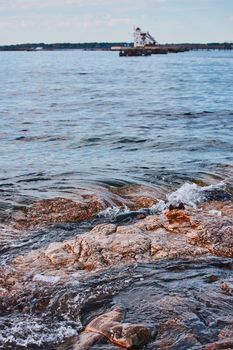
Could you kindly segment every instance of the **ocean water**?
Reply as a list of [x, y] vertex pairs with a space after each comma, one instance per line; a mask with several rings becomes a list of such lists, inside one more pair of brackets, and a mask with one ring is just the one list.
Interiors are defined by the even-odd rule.
[[88, 52], [76, 51], [36, 52], [2, 52], [0, 70], [0, 181], [2, 200], [10, 200], [13, 195], [16, 202], [23, 196], [29, 196], [43, 198], [59, 195], [68, 196], [77, 188], [88, 188], [98, 186], [120, 186], [126, 184], [147, 184], [169, 191], [174, 190], [186, 182], [202, 181], [207, 185], [223, 181], [232, 183], [233, 165], [232, 161], [233, 139], [233, 52], [223, 51], [204, 51], [146, 57], [120, 58], [117, 53], [107, 52]]
[[[152, 324], [156, 335], [144, 349], [163, 349], [167, 343], [172, 350], [183, 349], [203, 350], [204, 346], [232, 334], [233, 310], [232, 295], [225, 295], [221, 288], [222, 282], [228, 281], [231, 294], [233, 275], [232, 259], [229, 255], [194, 257], [185, 255], [185, 249], [173, 248], [173, 233], [169, 231], [164, 242], [165, 249], [178, 249], [172, 260], [159, 259], [152, 263], [138, 261], [130, 265], [111, 266], [111, 260], [104, 270], [88, 271], [63, 260], [79, 234], [86, 233], [98, 223], [129, 224], [124, 219], [138, 213], [127, 207], [127, 194], [137, 201], [137, 195], [151, 194], [157, 199], [154, 205], [141, 208], [147, 215], [160, 213], [171, 206], [184, 205], [189, 213], [196, 209], [204, 223], [210, 221], [210, 229], [218, 244], [230, 251], [218, 237], [218, 228], [231, 245], [233, 181], [233, 51], [203, 51], [145, 57], [120, 58], [116, 52], [87, 52], [75, 50], [47, 52], [0, 52], [0, 278], [0, 350], [64, 350], [75, 349], [79, 334], [93, 318], [111, 310], [117, 304], [126, 309], [126, 322], [135, 323], [147, 322]], [[59, 206], [54, 198], [59, 197], [75, 199], [86, 193], [110, 199], [105, 208], [90, 220], [80, 222], [69, 220], [69, 215], [77, 209], [73, 204]], [[48, 247], [68, 240], [67, 247], [57, 252], [58, 266], [51, 259], [45, 267], [43, 263]], [[39, 226], [14, 226], [21, 220], [29, 205], [28, 223], [32, 217]], [[120, 348], [101, 340], [89, 350], [116, 350]], [[208, 214], [200, 209], [202, 203], [217, 199], [216, 207], [209, 206]], [[39, 198], [55, 200], [43, 202], [34, 212], [30, 210]], [[228, 216], [224, 217], [218, 206], [223, 200], [226, 204]], [[182, 234], [174, 233], [174, 237], [184, 242], [184, 230]], [[124, 206], [111, 199], [122, 197]], [[213, 222], [217, 222], [215, 231]]]

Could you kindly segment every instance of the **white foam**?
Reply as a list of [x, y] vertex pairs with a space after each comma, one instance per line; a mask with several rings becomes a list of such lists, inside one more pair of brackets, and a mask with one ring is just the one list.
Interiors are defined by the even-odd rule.
[[199, 186], [195, 184], [186, 183], [179, 188], [179, 189], [172, 193], [168, 195], [167, 196], [168, 203], [172, 205], [177, 205], [182, 202], [184, 204], [190, 207], [196, 207], [197, 205], [205, 199], [203, 189]]
[[33, 281], [37, 281], [47, 283], [53, 284], [57, 283], [60, 279], [60, 277], [58, 276], [53, 276], [38, 274], [36, 274], [35, 276], [34, 274]]
[[218, 210], [211, 210], [210, 209], [209, 214], [220, 217], [222, 216], [222, 212]]
[[168, 195], [167, 196], [167, 200], [169, 204], [173, 205], [177, 205], [182, 202], [184, 204], [188, 207], [196, 208], [198, 204], [199, 204], [205, 200], [206, 196], [206, 191], [210, 191], [216, 189], [224, 188], [225, 184], [221, 181], [219, 184], [201, 187], [194, 183], [190, 184], [191, 183], [185, 183], [177, 190]]
[[165, 210], [166, 210], [168, 206], [167, 203], [166, 203], [162, 200], [160, 201], [156, 204], [151, 207], [150, 209], [150, 213], [152, 214], [156, 214], [160, 213]]
[[97, 215], [101, 217], [102, 216], [109, 219], [114, 219], [118, 216], [117, 215], [124, 213], [128, 213], [129, 211], [129, 210], [126, 206], [123, 208], [122, 208], [115, 206], [111, 206], [113, 207], [109, 207], [101, 212]]
[[[30, 319], [18, 318], [16, 317], [13, 322], [11, 321], [7, 329], [0, 333], [0, 343], [9, 345], [10, 344], [27, 348], [32, 345], [41, 346], [47, 343], [58, 343], [64, 339], [71, 337], [77, 334], [77, 331], [71, 327], [65, 322], [61, 322], [48, 326], [46, 326], [42, 319], [38, 319], [37, 320], [35, 316], [34, 319]], [[77, 323], [77, 329], [79, 326]]]
[[[171, 193], [166, 196], [166, 201], [161, 200], [156, 204], [149, 208], [152, 215], [160, 213], [169, 208], [170, 205], [177, 206], [182, 203], [188, 208], [195, 208], [206, 199], [206, 192], [217, 189], [222, 189], [226, 186], [224, 182], [221, 182], [214, 185], [206, 186], [201, 187], [194, 183], [185, 183], [179, 188], [175, 191]], [[110, 207], [99, 213], [99, 215], [111, 220], [116, 219], [117, 215], [130, 212], [130, 211], [126, 206], [122, 208], [115, 206]]]

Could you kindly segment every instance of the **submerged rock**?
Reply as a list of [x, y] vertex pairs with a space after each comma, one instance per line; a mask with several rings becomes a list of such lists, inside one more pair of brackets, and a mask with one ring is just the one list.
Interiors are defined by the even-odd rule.
[[103, 201], [99, 198], [95, 196], [90, 195], [82, 196], [81, 201], [77, 202], [69, 199], [61, 198], [57, 198], [45, 200], [41, 200], [13, 214], [11, 221], [14, 228], [21, 229], [26, 229], [37, 226], [46, 226], [51, 225], [57, 223], [63, 223], [87, 220], [91, 219], [99, 211], [104, 209], [105, 205]]
[[119, 188], [101, 189], [96, 188], [96, 192], [75, 194], [73, 196], [74, 200], [65, 198], [55, 198], [39, 200], [31, 204], [13, 212], [10, 218], [10, 224], [15, 228], [21, 230], [43, 226], [50, 226], [57, 223], [66, 223], [83, 221], [92, 219], [96, 214], [110, 206], [126, 207], [132, 210], [138, 210], [143, 207], [148, 208], [158, 202], [157, 195], [161, 195], [156, 191], [149, 187], [133, 185]]

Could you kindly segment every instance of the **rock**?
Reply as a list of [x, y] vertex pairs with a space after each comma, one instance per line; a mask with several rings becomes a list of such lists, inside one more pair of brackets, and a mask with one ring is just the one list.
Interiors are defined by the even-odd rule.
[[207, 350], [212, 350], [233, 349], [233, 324], [230, 326], [225, 326], [220, 332], [218, 336], [218, 340], [217, 341], [207, 345], [202, 349]]
[[163, 195], [162, 191], [160, 191], [151, 187], [140, 185], [134, 185], [128, 186], [129, 185], [115, 188], [111, 188], [112, 193], [116, 194], [115, 200], [117, 199], [119, 203], [125, 205], [131, 210], [136, 211], [141, 209], [142, 208], [149, 208], [158, 202], [158, 198], [161, 198]]
[[223, 292], [224, 293], [228, 295], [233, 295], [233, 282], [223, 282], [220, 287], [221, 287], [221, 289]]
[[91, 232], [89, 233], [96, 234], [100, 234], [106, 236], [107, 236], [115, 232], [116, 232], [117, 228], [117, 226], [112, 224], [101, 224], [96, 226], [91, 230]]
[[64, 223], [87, 220], [91, 219], [96, 213], [104, 209], [105, 205], [103, 201], [98, 197], [93, 195], [94, 196], [84, 196], [80, 197], [78, 202], [69, 199], [61, 198], [57, 198], [45, 200], [41, 200], [24, 209], [17, 212], [12, 215], [11, 222], [14, 228], [21, 229], [26, 229], [37, 226], [44, 226], [51, 225], [57, 223]]
[[134, 185], [116, 189], [106, 190], [104, 191], [102, 187], [100, 192], [96, 188], [96, 194], [83, 193], [77, 194], [75, 200], [64, 198], [55, 198], [40, 200], [27, 207], [25, 207], [12, 213], [10, 220], [10, 224], [15, 228], [19, 230], [23, 230], [39, 226], [46, 226], [58, 223], [67, 223], [92, 219], [97, 213], [110, 206], [118, 206], [127, 207], [131, 210], [136, 211], [135, 215], [129, 214], [132, 217], [143, 217], [146, 215], [139, 209], [144, 208], [148, 208], [158, 202], [157, 195], [162, 195], [151, 188], [144, 186], [138, 186]]
[[142, 346], [146, 344], [151, 340], [152, 334], [150, 330], [145, 325], [141, 324], [120, 324], [112, 327], [110, 331], [111, 331], [111, 338], [109, 338], [110, 341], [118, 345], [124, 347], [122, 348], [131, 349], [137, 347]]
[[47, 274], [64, 278], [69, 278], [70, 274], [79, 271], [91, 271], [120, 265], [146, 262], [154, 262], [160, 259], [181, 258], [188, 258], [212, 255], [224, 257], [233, 257], [233, 219], [225, 215], [232, 212], [226, 208], [226, 202], [223, 216], [216, 216], [209, 213], [209, 207], [205, 206], [204, 210], [185, 210], [175, 209], [171, 211], [167, 211], [163, 214], [150, 216], [129, 225], [118, 226], [113, 224], [102, 224], [95, 227], [89, 232], [83, 234], [79, 234], [72, 239], [59, 243], [53, 243], [42, 249], [35, 250], [23, 256], [19, 256], [12, 261], [11, 265], [16, 276], [21, 280], [32, 273]]
[[233, 257], [233, 220], [225, 217], [221, 218], [221, 217], [215, 218], [211, 220], [204, 219], [202, 225], [196, 230], [191, 231], [189, 235], [190, 239], [189, 240], [190, 244], [204, 246], [209, 250], [211, 254], [224, 257]]
[[[210, 202], [204, 203], [202, 206], [203, 211], [206, 212], [208, 209], [209, 213], [210, 211], [221, 212], [221, 216], [226, 216], [232, 218], [233, 218], [233, 202], [231, 201], [224, 202], [218, 201], [212, 201]], [[219, 214], [215, 215], [217, 214], [213, 213], [212, 216], [213, 217], [219, 216]]]
[[[147, 341], [148, 334], [153, 328], [153, 333], [149, 338], [149, 342], [147, 346], [139, 345], [138, 349], [169, 349], [173, 350], [182, 349], [220, 349], [223, 344], [227, 345], [232, 338], [233, 310], [232, 296], [222, 292], [220, 287], [223, 280], [228, 285], [232, 282], [233, 260], [213, 257], [203, 257], [198, 259], [173, 259], [157, 261], [153, 263], [134, 264], [105, 269], [90, 273], [71, 273], [71, 278], [55, 282], [53, 266], [49, 265], [50, 274], [35, 277], [34, 272], [31, 280], [29, 274], [24, 274], [21, 289], [13, 291], [0, 298], [0, 310], [5, 320], [9, 318], [9, 322], [2, 322], [2, 335], [7, 332], [11, 338], [19, 335], [19, 328], [14, 325], [23, 321], [20, 331], [24, 337], [28, 336], [28, 326], [33, 337], [38, 335], [43, 341], [43, 349], [65, 349], [72, 348], [73, 342], [78, 341], [73, 349], [80, 350], [100, 349], [109, 350], [118, 349], [116, 344], [127, 347], [134, 343]], [[62, 329], [69, 329], [70, 325], [79, 334], [79, 338], [75, 335], [61, 340], [60, 335], [56, 330], [57, 320], [62, 320]], [[113, 305], [123, 305], [127, 313], [121, 308], [110, 317], [108, 311]], [[32, 328], [34, 319], [42, 323], [43, 327]], [[111, 337], [114, 343], [100, 333], [94, 333], [98, 330]], [[51, 329], [51, 337], [44, 337], [46, 329]], [[4, 289], [5, 278], [1, 273]], [[180, 236], [167, 232], [167, 235]], [[60, 271], [67, 271], [65, 266]], [[53, 283], [46, 283], [51, 280], [51, 274]], [[17, 344], [12, 346], [17, 349]], [[53, 338], [58, 334], [59, 338]]]
[[175, 209], [184, 210], [185, 208], [185, 206], [182, 202], [177, 205], [179, 206], [175, 206], [172, 204], [169, 205], [169, 211], [171, 211]]
[[168, 210], [165, 214], [169, 222], [169, 224], [176, 224], [181, 225], [179, 224], [187, 223], [192, 224], [192, 220], [190, 215], [186, 212], [183, 210], [173, 209], [172, 211]]
[[143, 209], [139, 211], [131, 211], [119, 214], [120, 215], [117, 215], [114, 221], [117, 223], [119, 223], [129, 221], [135, 218], [136, 219], [140, 219], [140, 220], [145, 218], [149, 213], [149, 209]]
[[105, 338], [98, 333], [84, 332], [80, 335], [78, 342], [74, 345], [73, 350], [88, 350], [99, 341], [100, 341]]
[[93, 337], [92, 333], [101, 335], [107, 338], [111, 342], [115, 344], [124, 348], [129, 349], [147, 344], [151, 338], [152, 334], [149, 328], [142, 324], [136, 324], [122, 323], [124, 315], [124, 310], [121, 308], [115, 308], [115, 309], [94, 319], [88, 324], [84, 332], [82, 333], [78, 342], [73, 349], [78, 350], [85, 349], [86, 344], [89, 344], [100, 339], [97, 337]]

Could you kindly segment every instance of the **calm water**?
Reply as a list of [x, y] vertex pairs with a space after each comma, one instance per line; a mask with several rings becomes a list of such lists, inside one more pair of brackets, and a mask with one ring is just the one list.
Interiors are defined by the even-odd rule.
[[172, 190], [187, 181], [203, 180], [207, 184], [223, 180], [231, 182], [233, 171], [232, 160], [233, 138], [233, 52], [195, 52], [137, 58], [121, 58], [115, 53], [105, 52], [59, 51], [57, 52], [43, 52], [1, 53], [0, 78], [0, 183], [3, 201], [12, 196], [25, 196], [48, 197], [59, 194], [68, 195], [76, 188], [88, 188], [99, 185], [134, 183], [144, 183]]

